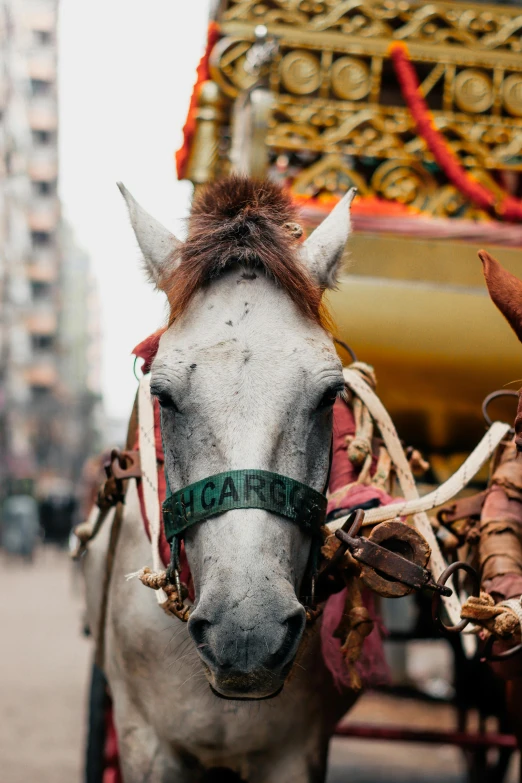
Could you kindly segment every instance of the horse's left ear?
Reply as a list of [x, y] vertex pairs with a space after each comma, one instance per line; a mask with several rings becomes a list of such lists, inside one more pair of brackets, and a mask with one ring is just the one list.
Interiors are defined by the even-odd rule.
[[134, 232], [145, 261], [146, 270], [157, 287], [161, 289], [169, 274], [177, 266], [182, 243], [158, 221], [143, 209], [122, 183], [117, 183], [119, 189], [125, 200]]
[[321, 288], [332, 288], [336, 285], [338, 273], [340, 269], [345, 247], [351, 229], [350, 206], [357, 192], [356, 188], [351, 188], [325, 219], [311, 234], [305, 242], [301, 252], [303, 261]]
[[478, 254], [483, 266], [484, 274], [491, 299], [504, 316], [521, 342], [522, 342], [522, 281], [503, 268], [500, 263], [485, 250], [480, 250]]

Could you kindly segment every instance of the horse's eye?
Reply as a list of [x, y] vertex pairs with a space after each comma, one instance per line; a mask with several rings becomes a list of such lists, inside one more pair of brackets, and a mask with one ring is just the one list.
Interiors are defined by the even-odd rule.
[[162, 409], [166, 410], [170, 410], [176, 412], [180, 412], [177, 406], [171, 397], [167, 393], [163, 392], [159, 392], [154, 394], [155, 395]]
[[341, 390], [336, 387], [334, 387], [327, 390], [324, 394], [317, 408], [318, 411], [326, 410], [333, 406]]

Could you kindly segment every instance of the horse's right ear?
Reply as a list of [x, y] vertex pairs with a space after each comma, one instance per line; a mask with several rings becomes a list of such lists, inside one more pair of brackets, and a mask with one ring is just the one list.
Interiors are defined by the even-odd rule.
[[483, 270], [490, 296], [492, 300], [507, 320], [521, 342], [522, 342], [522, 281], [503, 268], [486, 250], [480, 250], [478, 254], [483, 266]]
[[146, 268], [153, 282], [161, 289], [166, 281], [169, 275], [178, 264], [182, 243], [160, 223], [142, 208], [122, 183], [116, 183], [125, 200], [134, 232], [145, 261]]
[[301, 258], [318, 284], [323, 289], [334, 288], [336, 284], [351, 226], [350, 210], [352, 201], [357, 192], [356, 188], [351, 188], [317, 228], [310, 235], [302, 247]]

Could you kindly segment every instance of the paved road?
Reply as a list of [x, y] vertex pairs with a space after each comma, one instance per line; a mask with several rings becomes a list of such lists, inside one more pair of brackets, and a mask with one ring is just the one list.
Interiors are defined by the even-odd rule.
[[80, 634], [80, 606], [73, 583], [71, 564], [64, 555], [46, 549], [38, 553], [34, 565], [19, 564], [3, 557], [0, 562], [0, 783], [80, 783], [80, 750], [83, 744], [83, 727], [86, 678], [90, 653], [89, 644]]
[[[33, 566], [16, 563], [0, 556], [0, 783], [83, 783], [81, 774], [87, 675], [90, 658], [90, 644], [80, 633], [81, 602], [78, 597], [79, 590], [71, 564], [63, 553], [47, 549], [39, 551]], [[464, 783], [461, 757], [455, 749], [335, 739], [332, 749], [328, 783]], [[368, 694], [357, 706], [349, 719], [365, 721], [386, 721], [401, 725], [434, 728], [451, 725], [452, 716], [446, 707], [429, 707]]]

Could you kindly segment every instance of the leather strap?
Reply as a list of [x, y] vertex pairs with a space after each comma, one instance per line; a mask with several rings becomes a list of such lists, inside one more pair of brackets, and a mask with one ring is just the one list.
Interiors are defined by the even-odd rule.
[[166, 538], [170, 542], [178, 535], [188, 528], [197, 523], [234, 509], [248, 509], [255, 508], [267, 510], [288, 519], [312, 535], [318, 535], [325, 519], [327, 504], [326, 496], [312, 488], [289, 477], [267, 471], [254, 469], [245, 469], [225, 472], [211, 476], [168, 495], [163, 505], [163, 512]]
[[[98, 622], [98, 631], [96, 639], [95, 662], [98, 667], [103, 670], [105, 656], [106, 626], [109, 593], [115, 555], [117, 545], [122, 525], [124, 507], [123, 502], [118, 502], [112, 523], [105, 563], [104, 577]], [[128, 427], [126, 445], [126, 449], [131, 449], [135, 441], [138, 424], [138, 409], [136, 396]], [[126, 492], [128, 480], [124, 480], [123, 497]]]
[[461, 498], [455, 501], [450, 505], [440, 509], [437, 514], [438, 521], [445, 526], [450, 525], [455, 522], [470, 518], [479, 519], [485, 499], [487, 495], [487, 490], [472, 496]]

